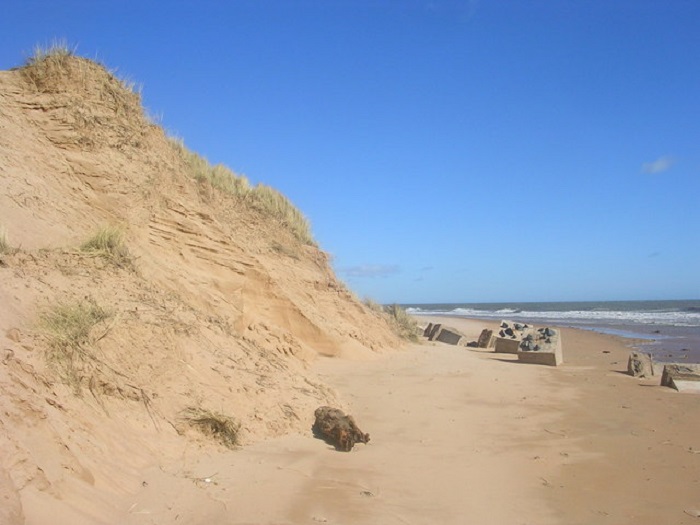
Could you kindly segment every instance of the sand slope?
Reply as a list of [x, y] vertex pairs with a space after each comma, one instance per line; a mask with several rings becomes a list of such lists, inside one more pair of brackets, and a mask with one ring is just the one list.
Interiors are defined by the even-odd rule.
[[[51, 517], [70, 523], [114, 522], [115, 500], [138, 487], [141, 469], [181, 456], [186, 447], [219, 447], [181, 421], [182, 411], [190, 406], [216, 411], [240, 421], [240, 441], [244, 444], [306, 428], [305, 417], [321, 403], [343, 403], [308, 365], [321, 354], [359, 358], [399, 345], [383, 317], [367, 309], [334, 276], [324, 252], [297, 239], [283, 224], [189, 177], [183, 160], [161, 129], [146, 119], [138, 96], [97, 63], [70, 56], [59, 75], [41, 83], [18, 70], [0, 72], [0, 226], [14, 251], [0, 255], [0, 494], [7, 494], [2, 522], [47, 523]], [[39, 325], [40, 315], [59, 305], [88, 301], [110, 311], [112, 317], [92, 329], [88, 360], [80, 366], [80, 392], [65, 384], [58, 370], [46, 363], [49, 340]], [[106, 224], [122, 228], [134, 267], [118, 267], [101, 257], [79, 251], [79, 245]]]

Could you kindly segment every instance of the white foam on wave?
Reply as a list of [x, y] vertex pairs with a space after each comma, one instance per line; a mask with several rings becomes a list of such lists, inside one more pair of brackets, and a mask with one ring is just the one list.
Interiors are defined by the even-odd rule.
[[700, 327], [700, 312], [664, 311], [651, 311], [647, 312], [635, 311], [593, 310], [545, 311], [525, 311], [509, 308], [497, 310], [481, 310], [469, 308], [457, 308], [450, 310], [425, 310], [418, 308], [409, 308], [407, 312], [419, 315], [453, 315], [463, 317], [469, 317], [491, 319], [499, 319], [506, 316], [510, 319], [523, 319], [576, 322], [581, 324], [612, 323], [648, 325], [666, 325], [688, 327]]

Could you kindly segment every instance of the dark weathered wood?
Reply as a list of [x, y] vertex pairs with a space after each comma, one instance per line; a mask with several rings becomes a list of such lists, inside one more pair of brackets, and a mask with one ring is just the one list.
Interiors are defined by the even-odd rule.
[[346, 415], [339, 409], [326, 406], [321, 406], [315, 412], [315, 420], [312, 430], [315, 436], [323, 439], [334, 446], [337, 450], [350, 451], [356, 443], [367, 443], [370, 439], [369, 434], [363, 433], [356, 424], [352, 416]]

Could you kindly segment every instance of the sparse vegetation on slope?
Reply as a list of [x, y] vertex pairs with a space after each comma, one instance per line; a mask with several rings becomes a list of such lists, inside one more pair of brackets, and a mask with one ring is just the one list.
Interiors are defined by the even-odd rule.
[[128, 249], [123, 241], [123, 231], [117, 227], [107, 226], [101, 229], [89, 239], [80, 246], [81, 251], [93, 253], [106, 259], [117, 267], [133, 269], [133, 259]]
[[68, 59], [74, 56], [74, 50], [70, 49], [66, 42], [58, 41], [46, 47], [36, 46], [33, 55], [29, 57], [21, 71], [25, 79], [31, 82], [38, 91], [43, 92], [53, 92], [55, 89], [67, 75], [69, 68]]
[[207, 184], [238, 199], [242, 205], [246, 205], [275, 220], [290, 230], [299, 241], [305, 244], [315, 245], [308, 221], [304, 216], [286, 197], [276, 190], [262, 183], [252, 187], [246, 177], [235, 173], [227, 167], [220, 164], [212, 166], [205, 158], [189, 150], [181, 140], [171, 139], [171, 144], [185, 162], [190, 171], [190, 176], [202, 184]]
[[[99, 65], [89, 59], [78, 57], [75, 53], [75, 49], [71, 48], [65, 41], [57, 41], [45, 47], [36, 46], [33, 55], [27, 59], [20, 71], [25, 79], [29, 81], [39, 92], [54, 93], [62, 89], [68, 80], [80, 80], [84, 85], [89, 79], [89, 65]], [[113, 74], [108, 72], [111, 79], [116, 80], [119, 87], [130, 94], [137, 91], [134, 83], [119, 79]], [[115, 95], [114, 91], [110, 89], [109, 94]]]
[[230, 448], [234, 448], [239, 444], [239, 440], [238, 436], [241, 424], [233, 418], [220, 413], [196, 407], [189, 407], [183, 411], [182, 419], [191, 426], [197, 429], [205, 435], [212, 437], [220, 442], [224, 445]]
[[140, 94], [133, 83], [121, 79], [98, 63], [75, 55], [73, 50], [64, 43], [57, 43], [45, 48], [37, 47], [34, 53], [19, 70], [20, 75], [32, 92], [54, 96], [53, 107], [61, 110], [56, 115], [69, 133], [58, 136], [63, 144], [71, 144], [86, 150], [104, 146], [121, 149], [127, 146], [141, 147], [143, 143], [143, 136], [148, 122], [143, 111]]
[[403, 308], [396, 304], [383, 306], [368, 298], [364, 300], [364, 304], [371, 310], [378, 313], [386, 318], [394, 332], [403, 339], [414, 342], [419, 341], [418, 332], [418, 326], [416, 322]]
[[41, 316], [41, 324], [49, 338], [49, 351], [47, 357], [49, 364], [55, 368], [65, 383], [72, 387], [76, 394], [80, 393], [85, 373], [85, 365], [91, 358], [91, 347], [97, 339], [92, 332], [96, 326], [111, 318], [114, 315], [91, 300], [69, 303], [61, 303], [46, 311]]

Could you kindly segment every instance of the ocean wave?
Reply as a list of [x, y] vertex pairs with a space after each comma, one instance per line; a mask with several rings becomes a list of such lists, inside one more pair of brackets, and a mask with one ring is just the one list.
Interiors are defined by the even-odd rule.
[[512, 308], [505, 308], [497, 310], [482, 310], [471, 308], [456, 308], [448, 310], [409, 308], [407, 312], [419, 315], [451, 315], [462, 317], [493, 319], [507, 318], [511, 320], [524, 320], [558, 322], [568, 322], [582, 325], [600, 323], [616, 323], [646, 325], [666, 325], [688, 327], [700, 327], [700, 311], [686, 309], [682, 311], [621, 311], [597, 309], [592, 310], [538, 311], [519, 310]]

